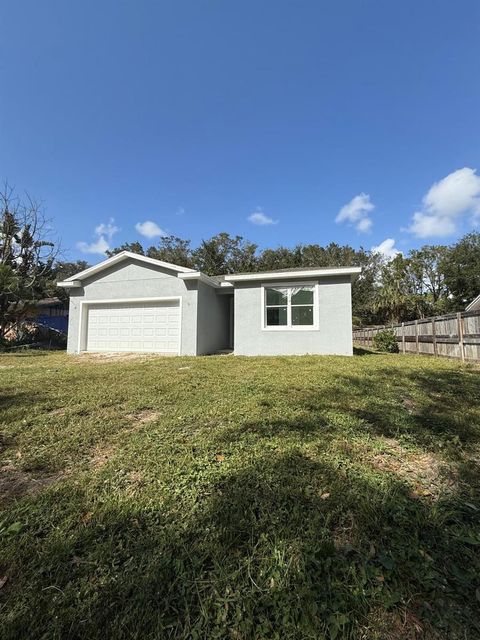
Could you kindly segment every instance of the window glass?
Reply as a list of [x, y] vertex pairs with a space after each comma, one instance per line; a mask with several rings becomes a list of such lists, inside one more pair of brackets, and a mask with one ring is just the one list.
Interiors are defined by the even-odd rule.
[[313, 287], [298, 287], [292, 288], [291, 300], [291, 304], [294, 305], [306, 304], [311, 305], [313, 304], [313, 300], [314, 292]]
[[292, 306], [291, 311], [291, 316], [292, 326], [307, 325], [313, 325], [313, 306]]
[[287, 325], [287, 306], [281, 307], [267, 307], [266, 314], [267, 326], [283, 326]]
[[267, 288], [266, 291], [266, 302], [267, 306], [272, 305], [287, 305], [288, 290], [284, 288]]

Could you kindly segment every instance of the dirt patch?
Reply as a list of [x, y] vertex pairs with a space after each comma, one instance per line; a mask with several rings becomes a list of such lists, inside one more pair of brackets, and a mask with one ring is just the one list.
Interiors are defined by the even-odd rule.
[[39, 477], [16, 468], [13, 464], [6, 464], [0, 468], [0, 503], [6, 503], [16, 499], [20, 499], [28, 495], [34, 495], [63, 478], [65, 474], [57, 474]]
[[444, 492], [452, 489], [456, 483], [456, 478], [450, 469], [438, 457], [431, 453], [418, 453], [404, 448], [397, 440], [390, 438], [383, 438], [383, 447], [381, 452], [375, 454], [371, 460], [374, 467], [386, 471], [394, 473], [412, 485], [411, 497], [431, 496], [435, 497]]
[[98, 469], [104, 466], [108, 461], [114, 457], [115, 453], [115, 448], [112, 446], [105, 446], [101, 447], [99, 446], [94, 449], [92, 458], [90, 460], [90, 464], [94, 469]]
[[143, 410], [141, 411], [135, 412], [127, 415], [126, 417], [130, 420], [138, 425], [140, 425], [154, 421], [160, 414], [159, 412], [151, 410]]
[[348, 523], [346, 522], [334, 528], [332, 535], [334, 545], [337, 552], [343, 553], [347, 553], [353, 550], [358, 543], [358, 534], [354, 525], [353, 516]]
[[175, 356], [177, 354], [139, 353], [128, 353], [106, 352], [104, 353], [85, 353], [76, 356], [76, 359], [81, 362], [117, 362], [135, 360], [145, 361], [155, 359]]
[[144, 473], [141, 471], [136, 470], [134, 471], [129, 472], [128, 477], [129, 482], [136, 484], [141, 484], [144, 480]]
[[377, 617], [381, 620], [379, 629], [377, 624], [374, 625], [375, 631], [380, 631], [382, 640], [446, 640], [446, 637], [442, 636], [431, 627], [430, 624], [422, 620], [413, 612], [407, 609], [392, 612], [378, 611], [372, 614], [373, 619]]
[[54, 409], [48, 412], [48, 415], [53, 417], [57, 416], [60, 417], [66, 415], [67, 411], [67, 409], [63, 407], [61, 408]]
[[412, 399], [408, 397], [404, 397], [402, 401], [403, 406], [410, 415], [416, 414], [417, 410], [415, 403]]

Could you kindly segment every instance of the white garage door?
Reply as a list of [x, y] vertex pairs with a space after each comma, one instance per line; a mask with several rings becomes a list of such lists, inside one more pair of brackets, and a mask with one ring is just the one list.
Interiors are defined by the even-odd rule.
[[157, 352], [169, 354], [178, 354], [180, 347], [180, 308], [178, 300], [169, 302], [107, 304], [89, 305], [87, 325], [87, 351], [97, 352], [101, 351], [114, 352]]

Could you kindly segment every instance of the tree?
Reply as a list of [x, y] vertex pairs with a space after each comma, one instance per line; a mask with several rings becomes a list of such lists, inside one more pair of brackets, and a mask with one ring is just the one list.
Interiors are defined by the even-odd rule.
[[380, 285], [377, 287], [373, 301], [373, 308], [382, 318], [384, 322], [391, 323], [397, 323], [408, 318], [415, 308], [415, 302], [414, 295], [408, 285], [408, 269], [409, 265], [408, 260], [404, 258], [402, 254], [398, 254], [393, 260], [384, 263], [380, 271]]
[[106, 251], [108, 257], [111, 257], [123, 251], [128, 251], [140, 255], [145, 255], [144, 249], [140, 242], [136, 241], [131, 243], [125, 243], [119, 247]]
[[[381, 255], [375, 252], [367, 251], [361, 247], [356, 253], [352, 264], [347, 266], [357, 266], [361, 267], [362, 271], [354, 280], [352, 286], [352, 313], [359, 320], [361, 324], [375, 324], [381, 322], [382, 318], [378, 316], [378, 312], [373, 304], [378, 285], [381, 275], [380, 275], [383, 263]], [[336, 266], [343, 266], [340, 263]]]
[[192, 252], [190, 248], [190, 240], [185, 240], [175, 236], [171, 235], [161, 238], [159, 247], [155, 247], [153, 246], [148, 248], [146, 254], [149, 257], [192, 269], [193, 263]]
[[192, 260], [194, 267], [208, 275], [216, 275], [237, 272], [247, 272], [256, 271], [257, 263], [256, 255], [257, 245], [256, 245], [245, 240], [240, 236], [231, 237], [228, 233], [223, 232], [207, 240], [203, 240], [201, 244], [192, 254]]
[[418, 293], [425, 293], [431, 297], [432, 304], [435, 306], [440, 302], [442, 298], [446, 298], [448, 292], [443, 271], [443, 263], [448, 252], [448, 247], [441, 245], [426, 245], [417, 250], [411, 250], [408, 255], [411, 275], [416, 281], [418, 289]]
[[38, 202], [27, 195], [23, 200], [16, 196], [13, 189], [5, 184], [0, 196], [0, 340], [4, 339], [7, 332], [21, 321], [36, 302], [47, 294], [53, 275], [52, 267], [56, 254], [55, 244], [47, 238], [49, 233], [48, 223]]
[[56, 261], [53, 268], [53, 272], [56, 282], [64, 280], [81, 272], [90, 267], [89, 263], [84, 260], [78, 260], [73, 262], [63, 261]]
[[295, 250], [281, 246], [275, 249], [266, 249], [261, 252], [257, 259], [256, 270], [261, 271], [269, 271], [279, 269], [295, 268], [296, 267], [301, 266], [301, 255], [298, 251], [298, 246]]
[[65, 306], [68, 302], [69, 298], [68, 291], [61, 287], [57, 287], [57, 283], [77, 274], [87, 269], [90, 265], [84, 260], [78, 260], [74, 262], [62, 261], [56, 261], [52, 268], [52, 280], [49, 286], [49, 293], [53, 294], [65, 303]]
[[480, 293], [480, 232], [471, 232], [465, 236], [448, 250], [442, 261], [442, 268], [444, 275], [445, 284], [449, 291], [451, 296], [451, 304], [455, 310], [461, 310]]

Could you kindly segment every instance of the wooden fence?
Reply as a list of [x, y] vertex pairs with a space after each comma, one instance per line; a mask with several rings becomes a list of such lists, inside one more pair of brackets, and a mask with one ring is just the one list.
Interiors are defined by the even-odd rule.
[[385, 329], [392, 329], [396, 335], [401, 353], [412, 353], [448, 357], [477, 361], [480, 361], [480, 311], [464, 312], [406, 322], [400, 324], [358, 328], [353, 330], [353, 339], [356, 344], [368, 346], [373, 346], [373, 338], [376, 334]]

